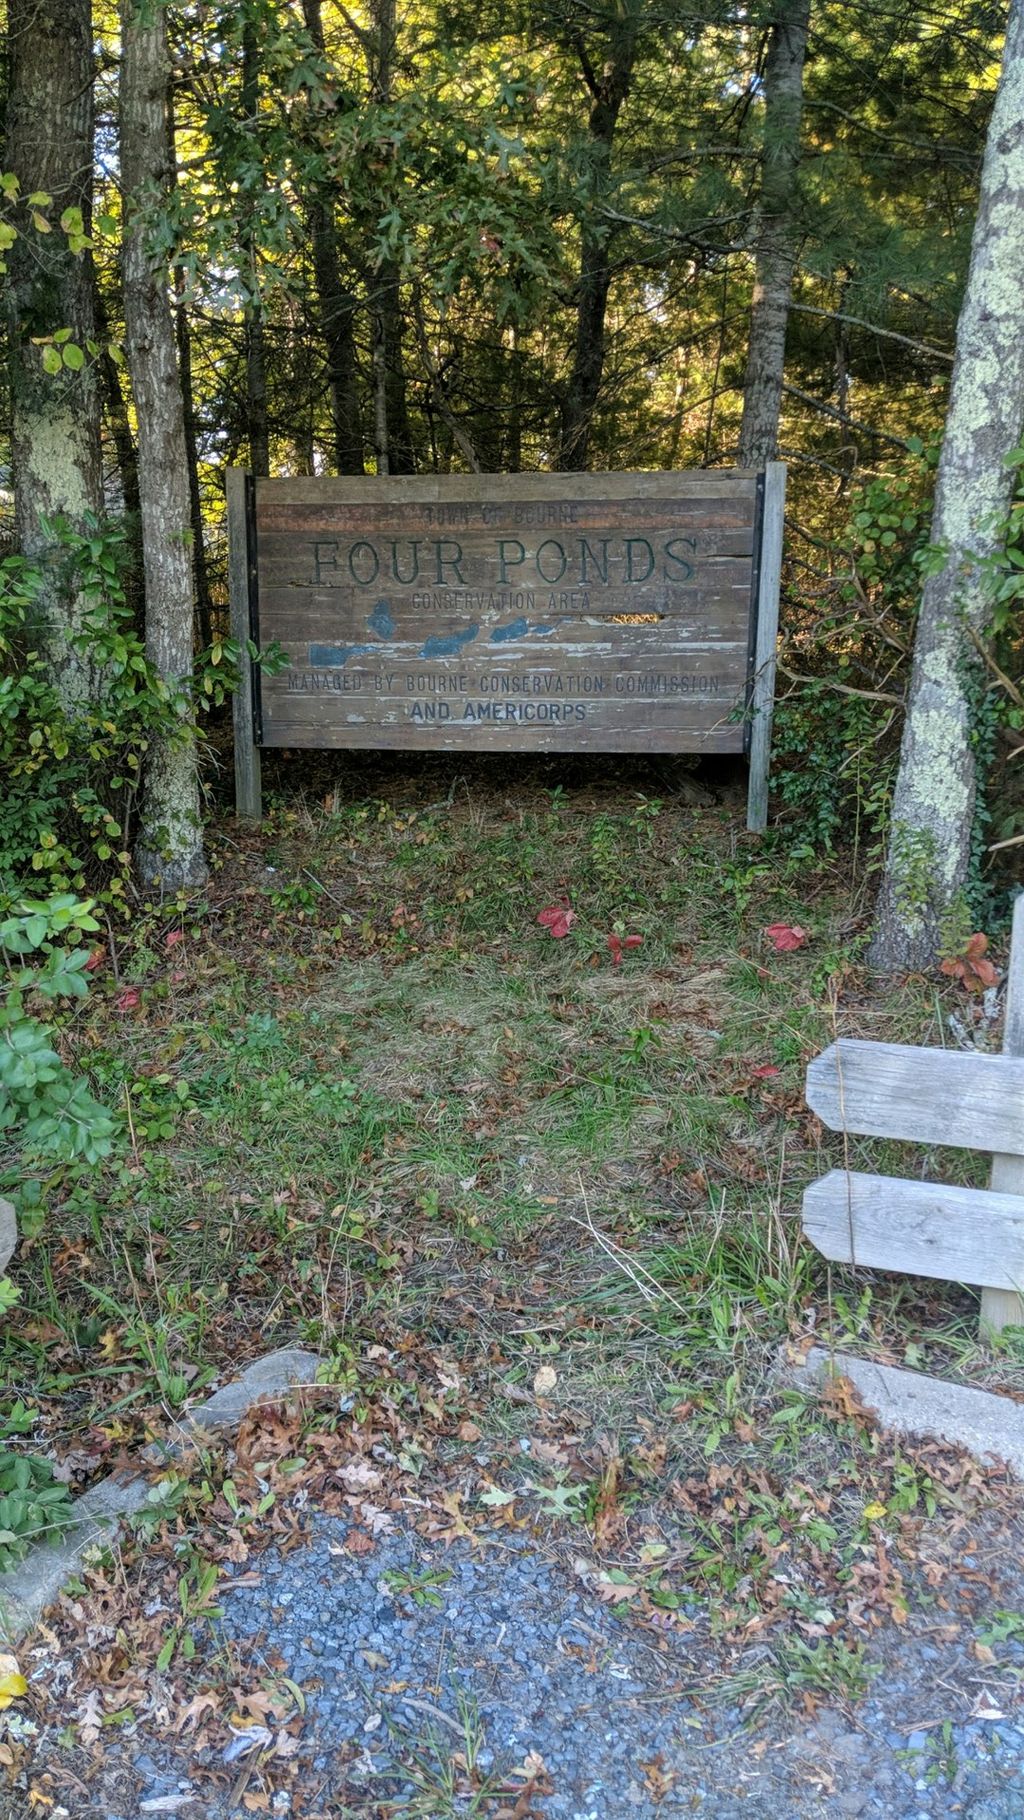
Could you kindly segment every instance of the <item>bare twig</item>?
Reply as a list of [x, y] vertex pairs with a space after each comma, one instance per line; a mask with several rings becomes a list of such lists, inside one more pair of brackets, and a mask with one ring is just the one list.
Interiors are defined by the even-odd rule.
[[794, 672], [780, 662], [777, 667], [789, 680], [798, 683], [815, 685], [828, 688], [847, 695], [891, 703], [898, 707], [904, 706], [904, 698], [885, 691], [865, 689], [841, 683], [827, 677], [815, 677]]
[[1017, 706], [1024, 708], [1024, 694], [1019, 686], [1010, 679], [997, 663], [990, 649], [975, 628], [968, 626], [968, 635], [989, 669]]

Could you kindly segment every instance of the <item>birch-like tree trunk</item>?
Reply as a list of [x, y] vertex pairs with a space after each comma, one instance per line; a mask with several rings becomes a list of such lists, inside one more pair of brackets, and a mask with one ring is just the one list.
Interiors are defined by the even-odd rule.
[[871, 958], [882, 969], [905, 969], [932, 965], [941, 948], [944, 924], [961, 907], [969, 876], [978, 779], [972, 737], [972, 703], [980, 683], [974, 636], [983, 633], [992, 608], [984, 564], [1001, 553], [1016, 474], [1004, 459], [1019, 443], [1024, 422], [1024, 0], [1011, 0], [1001, 75], [989, 126], [966, 290], [957, 327], [956, 352], [931, 528], [931, 543], [943, 555], [923, 586], [886, 864]]
[[780, 0], [771, 27], [764, 72], [764, 140], [753, 290], [738, 458], [739, 467], [760, 470], [777, 455], [787, 328], [799, 242], [799, 174], [804, 67], [811, 0]]
[[[96, 365], [86, 348], [96, 335], [92, 270], [89, 253], [74, 254], [58, 222], [66, 209], [80, 209], [84, 233], [89, 233], [93, 158], [93, 51], [90, 0], [8, 0], [8, 81], [6, 168], [18, 177], [22, 200], [39, 191], [53, 199], [46, 209], [52, 231], [38, 232], [28, 206], [18, 212], [19, 237], [10, 250], [5, 284], [12, 419], [12, 459], [17, 526], [21, 550], [42, 563], [45, 584], [38, 605], [38, 633], [49, 674], [69, 712], [89, 701], [98, 682], [86, 651], [70, 641], [81, 629], [89, 605], [44, 523], [59, 517], [80, 530], [103, 510], [100, 432], [100, 393]], [[53, 375], [44, 368], [42, 343], [63, 329], [84, 359], [79, 369], [65, 364]]]
[[[190, 510], [184, 418], [166, 262], [150, 248], [152, 216], [167, 205], [174, 179], [166, 127], [169, 77], [165, 8], [160, 4], [138, 11], [135, 0], [121, 0], [122, 60], [120, 86], [121, 174], [127, 202], [123, 257], [127, 355], [138, 421], [140, 499], [145, 579], [147, 655], [169, 690], [175, 694], [193, 669], [193, 607]], [[196, 738], [189, 711], [183, 703], [178, 727], [153, 739], [148, 757], [143, 806], [143, 831], [135, 854], [143, 880], [165, 891], [199, 886], [206, 878], [200, 812]]]

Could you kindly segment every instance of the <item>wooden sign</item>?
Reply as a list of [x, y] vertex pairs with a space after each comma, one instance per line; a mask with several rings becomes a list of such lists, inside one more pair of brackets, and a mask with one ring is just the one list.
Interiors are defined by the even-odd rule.
[[828, 1259], [971, 1284], [982, 1287], [981, 1326], [993, 1332], [1008, 1324], [1024, 1325], [1024, 894], [1016, 902], [1007, 982], [1003, 1054], [993, 1055], [841, 1039], [813, 1061], [807, 1071], [807, 1102], [829, 1129], [993, 1152], [988, 1190], [836, 1170], [813, 1183], [803, 1197], [803, 1228], [808, 1238]]
[[259, 748], [391, 748], [433, 750], [747, 753], [750, 764], [749, 826], [765, 826], [785, 476], [783, 464], [772, 464], [765, 475], [737, 472], [255, 480], [237, 469], [227, 474], [233, 634], [241, 644], [280, 645], [289, 662], [277, 675], [252, 667], [237, 702], [236, 737], [239, 813], [259, 815]]

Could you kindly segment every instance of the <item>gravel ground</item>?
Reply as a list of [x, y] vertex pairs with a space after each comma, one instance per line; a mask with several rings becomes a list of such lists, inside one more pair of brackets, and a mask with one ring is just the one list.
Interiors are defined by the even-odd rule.
[[[753, 1729], [721, 1680], [721, 1656], [697, 1615], [692, 1629], [652, 1632], [619, 1620], [562, 1564], [506, 1531], [476, 1548], [460, 1542], [439, 1549], [401, 1532], [385, 1536], [369, 1556], [348, 1553], [344, 1522], [319, 1515], [308, 1544], [282, 1557], [270, 1551], [259, 1559], [259, 1582], [224, 1592], [218, 1649], [233, 1641], [306, 1690], [295, 1782], [272, 1797], [271, 1813], [338, 1819], [394, 1813], [491, 1815], [504, 1804], [442, 1795], [451, 1754], [472, 1751], [481, 1774], [514, 1789], [513, 1771], [535, 1753], [547, 1770], [529, 1804], [503, 1810], [557, 1820], [657, 1820], [657, 1816], [701, 1814], [731, 1820], [858, 1816], [891, 1820], [1021, 1820], [1024, 1815], [1024, 1706], [1014, 1706], [1024, 1653], [1020, 1643], [999, 1644], [994, 1662], [978, 1661], [970, 1623], [949, 1639], [950, 1585], [941, 1602], [921, 1600], [904, 1629], [880, 1633], [872, 1647], [879, 1670], [868, 1697], [852, 1708], [775, 1714]], [[176, 1764], [124, 1740], [139, 1786], [132, 1808], [106, 1809], [105, 1820], [164, 1812], [205, 1819], [246, 1813], [236, 1763]], [[999, 1538], [1000, 1560], [1013, 1577], [1018, 1569]], [[1000, 1602], [1018, 1588], [999, 1586]], [[419, 1604], [407, 1577], [419, 1579]]]

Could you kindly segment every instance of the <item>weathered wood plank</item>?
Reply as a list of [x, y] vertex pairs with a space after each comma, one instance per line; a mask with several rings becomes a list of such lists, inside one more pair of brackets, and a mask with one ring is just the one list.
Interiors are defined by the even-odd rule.
[[658, 610], [621, 615], [564, 609], [540, 614], [526, 602], [522, 612], [477, 607], [471, 614], [447, 603], [426, 613], [407, 597], [387, 597], [383, 621], [379, 601], [360, 600], [354, 608], [344, 591], [298, 590], [266, 581], [260, 591], [261, 622], [273, 623], [283, 644], [286, 630], [303, 642], [329, 635], [382, 644], [381, 623], [392, 626], [386, 639], [420, 644], [435, 633], [475, 626], [474, 642], [520, 643], [542, 652], [578, 640], [607, 644], [628, 653], [634, 650], [651, 654], [700, 645], [710, 647], [726, 643], [742, 651], [744, 674], [748, 674], [748, 591], [689, 595], [679, 611], [670, 615]]
[[512, 596], [530, 589], [538, 613], [557, 606], [562, 595], [587, 592], [593, 612], [642, 611], [633, 602], [750, 586], [753, 569], [751, 556], [702, 555], [690, 546], [698, 540], [678, 537], [670, 524], [634, 538], [587, 539], [580, 537], [502, 537], [491, 531], [401, 540], [384, 537], [261, 531], [257, 539], [261, 581], [302, 591], [321, 590], [373, 604], [380, 595], [417, 598], [427, 611], [436, 596], [455, 596], [471, 611], [479, 595]]
[[228, 576], [231, 635], [239, 647], [240, 684], [232, 700], [234, 747], [236, 813], [240, 818], [259, 820], [262, 813], [260, 752], [256, 742], [253, 668], [247, 648], [251, 633], [250, 602], [250, 539], [249, 506], [250, 478], [245, 470], [230, 467], [226, 472], [226, 497], [228, 540]]
[[808, 1187], [803, 1200], [803, 1230], [823, 1256], [835, 1261], [1015, 1292], [1024, 1282], [1024, 1196], [834, 1170]]
[[398, 501], [414, 505], [447, 503], [453, 499], [497, 505], [531, 499], [558, 503], [566, 501], [569, 487], [571, 500], [612, 500], [637, 497], [670, 497], [708, 499], [755, 499], [757, 474], [742, 470], [690, 470], [644, 473], [544, 474], [425, 475], [405, 477], [299, 477], [284, 479], [262, 479], [257, 482], [257, 509], [266, 504], [374, 503]]
[[831, 1130], [1024, 1156], [1024, 1056], [974, 1054], [967, 1052], [842, 1039], [812, 1061], [807, 1070], [806, 1099], [812, 1109]]
[[633, 720], [622, 727], [602, 726], [495, 724], [478, 728], [475, 738], [470, 729], [449, 724], [438, 730], [375, 722], [365, 725], [325, 720], [317, 730], [279, 722], [265, 732], [264, 746], [277, 749], [466, 751], [489, 752], [565, 752], [739, 754], [744, 750], [743, 729], [726, 723], [702, 731], [691, 724], [681, 729], [675, 723], [656, 728]]
[[747, 825], [750, 831], [763, 832], [767, 825], [770, 754], [776, 678], [776, 655], [783, 546], [786, 479], [786, 465], [775, 461], [766, 466], [764, 485], [762, 532], [758, 577], [754, 671], [751, 690], [751, 709]]
[[[1015, 901], [1005, 993], [1003, 1051], [1004, 1056], [1024, 1057], [1024, 894]], [[990, 1287], [983, 1292], [981, 1300], [981, 1331], [998, 1332], [1008, 1325], [1024, 1327], [1024, 1298], [1018, 1293]], [[994, 1191], [1024, 1195], [1024, 1158], [1011, 1152], [993, 1155], [989, 1186]]]
[[405, 544], [409, 537], [410, 513], [418, 526], [416, 536], [457, 535], [504, 526], [506, 534], [529, 533], [536, 537], [568, 534], [599, 538], [611, 529], [635, 526], [641, 530], [670, 526], [697, 539], [705, 554], [724, 553], [750, 554], [754, 546], [755, 501], [749, 498], [701, 499], [697, 497], [597, 499], [552, 503], [527, 499], [499, 508], [488, 501], [460, 501], [457, 505], [433, 502], [415, 506], [385, 497], [372, 504], [364, 501], [292, 503], [263, 500], [256, 519], [260, 534], [289, 534], [307, 536], [382, 536]]

